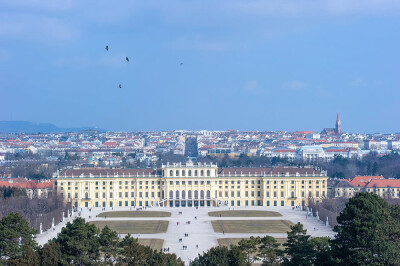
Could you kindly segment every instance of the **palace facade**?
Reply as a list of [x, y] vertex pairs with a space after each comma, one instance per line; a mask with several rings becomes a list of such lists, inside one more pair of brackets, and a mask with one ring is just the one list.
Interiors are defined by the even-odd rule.
[[152, 206], [177, 207], [237, 206], [294, 206], [305, 205], [310, 197], [318, 201], [327, 196], [327, 173], [313, 168], [282, 167], [268, 168], [220, 168], [214, 164], [195, 164], [189, 162], [185, 164], [167, 164], [158, 169], [98, 169], [94, 168], [67, 169], [57, 173], [53, 179], [54, 191], [76, 207], [129, 207]]

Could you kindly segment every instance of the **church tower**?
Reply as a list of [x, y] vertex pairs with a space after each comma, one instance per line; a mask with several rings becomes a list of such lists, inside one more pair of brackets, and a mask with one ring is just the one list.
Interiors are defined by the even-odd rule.
[[340, 123], [339, 113], [337, 113], [337, 117], [335, 129], [335, 133], [337, 134], [341, 134], [341, 121]]

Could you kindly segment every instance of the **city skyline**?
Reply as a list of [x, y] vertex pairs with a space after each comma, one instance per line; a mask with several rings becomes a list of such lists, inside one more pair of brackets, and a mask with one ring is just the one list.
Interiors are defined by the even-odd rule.
[[193, 130], [207, 129], [216, 130], [236, 129], [241, 130], [310, 130], [318, 132], [326, 127], [334, 127], [335, 113], [340, 112], [344, 132], [392, 133], [400, 131], [398, 125], [400, 108], [398, 104], [400, 79], [398, 75], [400, 37], [394, 33], [400, 27], [400, 4], [392, 1], [320, 1], [311, 5], [304, 1], [267, 2], [257, 1], [244, 5], [242, 1], [206, 1], [199, 5], [194, 2], [174, 1], [168, 4], [156, 1], [148, 3], [125, 1], [113, 6], [104, 0], [89, 4], [73, 0], [68, 2], [60, 1], [0, 1], [0, 37], [2, 41], [0, 48], [0, 121], [30, 121], [36, 123], [52, 123], [64, 128], [86, 126], [103, 128], [113, 131], [140, 131], [184, 129]]

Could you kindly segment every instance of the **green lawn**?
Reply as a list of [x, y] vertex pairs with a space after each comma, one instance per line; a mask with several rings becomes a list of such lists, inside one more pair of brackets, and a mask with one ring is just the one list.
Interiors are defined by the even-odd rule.
[[293, 224], [289, 221], [285, 220], [216, 220], [212, 221], [212, 225], [215, 232], [236, 233], [284, 233], [288, 232]]
[[116, 211], [114, 212], [104, 212], [99, 214], [98, 217], [106, 217], [104, 216], [111, 218], [123, 218], [125, 217], [130, 218], [135, 217], [139, 218], [144, 217], [170, 217], [171, 213], [170, 212], [160, 211]]
[[143, 245], [148, 246], [154, 250], [160, 251], [160, 250], [163, 246], [164, 239], [163, 241], [163, 239], [145, 238], [139, 238], [138, 241], [139, 244]]
[[89, 222], [95, 225], [101, 229], [107, 225], [113, 230], [120, 234], [137, 234], [141, 233], [142, 234], [165, 233], [168, 227], [168, 221], [161, 221], [157, 220], [147, 221], [109, 221], [106, 220], [102, 221], [97, 221]]
[[[237, 245], [242, 238], [219, 238], [221, 239], [217, 239], [219, 245], [221, 246], [225, 246], [229, 247], [231, 245]], [[281, 244], [285, 243], [287, 240], [287, 238], [276, 238], [277, 242]], [[248, 239], [250, 238], [246, 238], [244, 239]]]
[[231, 211], [219, 211], [209, 212], [208, 215], [214, 217], [275, 217], [282, 216], [279, 212], [271, 211], [267, 211], [247, 210], [233, 210]]

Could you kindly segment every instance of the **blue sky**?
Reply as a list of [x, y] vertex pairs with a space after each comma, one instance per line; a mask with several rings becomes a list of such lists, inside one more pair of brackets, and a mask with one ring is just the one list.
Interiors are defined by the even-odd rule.
[[[191, 1], [151, 1], [0, 0], [0, 120], [23, 120], [35, 122], [50, 122], [62, 127], [95, 126], [111, 130], [229, 129], [250, 130], [316, 130], [334, 126], [336, 112], [340, 112], [343, 130], [349, 132], [400, 132], [400, 0], [311, 0], [229, 1], [215, 0]], [[110, 49], [107, 53], [104, 45], [109, 45]], [[130, 63], [123, 61], [129, 55]]]

